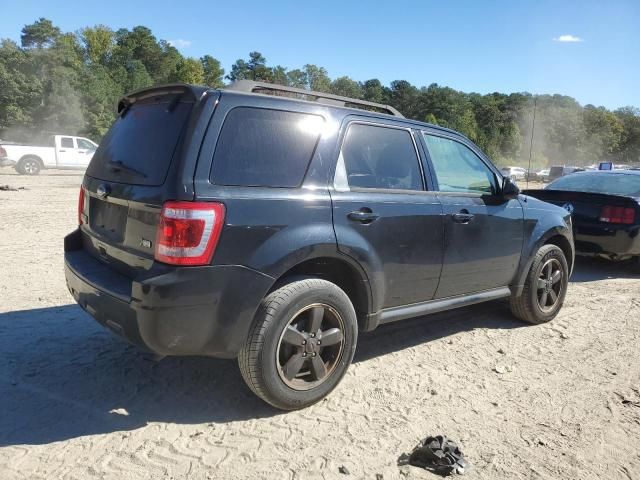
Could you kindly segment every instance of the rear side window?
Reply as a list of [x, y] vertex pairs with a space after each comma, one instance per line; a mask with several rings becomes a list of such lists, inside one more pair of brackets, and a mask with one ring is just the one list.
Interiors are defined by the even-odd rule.
[[70, 137], [62, 137], [61, 140], [61, 148], [74, 148], [74, 146], [73, 139]]
[[336, 183], [342, 183], [341, 179], [346, 173], [346, 181], [349, 188], [386, 189], [395, 190], [423, 190], [423, 184], [419, 161], [411, 134], [408, 130], [357, 123], [350, 125], [342, 145], [336, 173]]
[[211, 182], [218, 185], [272, 187], [297, 187], [301, 185], [308, 166], [315, 150], [324, 121], [321, 116], [292, 112], [245, 107], [239, 107], [230, 111], [226, 118], [215, 149], [211, 173]]
[[182, 102], [174, 95], [164, 95], [133, 103], [125, 114], [119, 117], [99, 145], [87, 170], [88, 175], [99, 179], [117, 182], [155, 186], [163, 184], [180, 137], [191, 111], [193, 103]]

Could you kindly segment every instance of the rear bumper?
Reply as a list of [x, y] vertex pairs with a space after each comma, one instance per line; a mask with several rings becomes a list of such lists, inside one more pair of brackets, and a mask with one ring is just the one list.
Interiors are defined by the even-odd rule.
[[599, 225], [595, 226], [591, 225], [581, 225], [575, 225], [575, 243], [577, 253], [583, 255], [611, 255], [623, 257], [640, 255], [640, 225], [631, 226], [617, 225], [607, 226]]
[[175, 267], [157, 264], [134, 279], [122, 275], [83, 250], [79, 230], [65, 237], [65, 275], [68, 288], [78, 304], [101, 324], [132, 343], [160, 355], [202, 355], [233, 359], [237, 355], [247, 335], [257, 307], [274, 281], [271, 277], [242, 266]]

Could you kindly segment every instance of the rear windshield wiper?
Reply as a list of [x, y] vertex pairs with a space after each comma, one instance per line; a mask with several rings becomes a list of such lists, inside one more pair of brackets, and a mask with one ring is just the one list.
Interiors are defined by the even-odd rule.
[[119, 172], [121, 171], [145, 178], [148, 176], [146, 174], [132, 167], [126, 165], [121, 162], [123, 161], [109, 161], [108, 164], [109, 169], [114, 172]]

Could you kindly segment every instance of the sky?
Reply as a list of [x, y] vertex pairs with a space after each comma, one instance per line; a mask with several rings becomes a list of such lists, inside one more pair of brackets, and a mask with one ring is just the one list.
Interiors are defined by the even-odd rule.
[[196, 57], [209, 54], [219, 59], [227, 72], [235, 60], [248, 57], [250, 51], [259, 50], [271, 65], [282, 65], [292, 70], [309, 62], [326, 68], [332, 78], [345, 75], [361, 81], [376, 77], [386, 84], [394, 80], [406, 80], [419, 87], [435, 83], [467, 92], [504, 92], [557, 93], [574, 97], [582, 104], [592, 104], [612, 109], [629, 105], [640, 106], [640, 0], [577, 1], [561, 0], [498, 0], [490, 1], [458, 0], [377, 2], [373, 1], [327, 0], [311, 3], [284, 0], [258, 1], [171, 0], [135, 1], [110, 0], [106, 2], [69, 0], [61, 1], [0, 0], [0, 37], [19, 41], [21, 28], [41, 17], [49, 18], [64, 31], [76, 31], [86, 26], [104, 24], [115, 30], [142, 25], [149, 27], [158, 38], [171, 41], [184, 55]]

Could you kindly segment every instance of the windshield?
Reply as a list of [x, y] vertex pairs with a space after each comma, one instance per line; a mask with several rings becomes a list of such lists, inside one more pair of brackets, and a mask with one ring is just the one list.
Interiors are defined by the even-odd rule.
[[570, 175], [559, 179], [549, 184], [546, 188], [550, 190], [559, 190], [607, 194], [629, 196], [640, 196], [640, 175], [630, 174], [610, 174], [593, 172]]
[[192, 108], [192, 103], [182, 102], [172, 105], [176, 95], [159, 97], [155, 97], [134, 103], [123, 115], [118, 118], [100, 144], [87, 170], [87, 174], [98, 179], [124, 183], [147, 185], [159, 185], [163, 184], [181, 133]]

